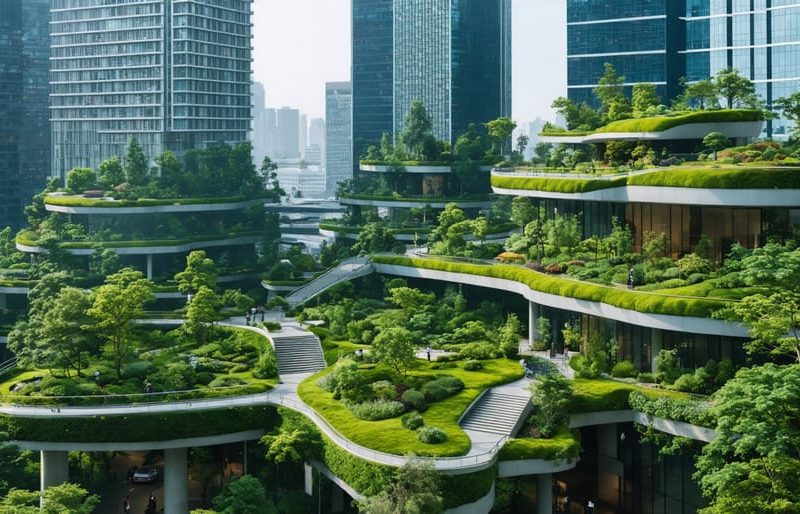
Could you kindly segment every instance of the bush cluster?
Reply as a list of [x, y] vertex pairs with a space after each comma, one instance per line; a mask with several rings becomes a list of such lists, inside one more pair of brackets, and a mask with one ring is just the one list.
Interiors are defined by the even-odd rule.
[[406, 414], [401, 417], [401, 423], [404, 428], [414, 431], [418, 429], [424, 425], [424, 420], [421, 415], [415, 412], [411, 412]]
[[423, 426], [417, 430], [417, 436], [419, 441], [428, 444], [439, 444], [445, 442], [447, 439], [446, 433], [437, 427], [427, 426]]
[[464, 383], [456, 377], [448, 376], [444, 376], [425, 383], [422, 387], [421, 391], [426, 401], [430, 403], [444, 399], [454, 395], [464, 389]]
[[360, 403], [347, 403], [347, 407], [357, 418], [369, 421], [375, 421], [397, 417], [405, 412], [405, 407], [402, 402], [378, 399], [376, 400]]

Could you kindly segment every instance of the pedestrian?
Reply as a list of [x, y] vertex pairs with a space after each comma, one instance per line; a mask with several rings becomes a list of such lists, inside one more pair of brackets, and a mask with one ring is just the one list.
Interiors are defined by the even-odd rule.
[[431, 361], [431, 348], [429, 345], [426, 350], [427, 354], [427, 359], [430, 364]]
[[259, 306], [259, 310], [261, 315], [261, 322], [263, 323], [265, 319], [265, 309], [263, 306]]
[[130, 514], [132, 509], [131, 506], [130, 497], [126, 496], [123, 502], [123, 514]]
[[568, 347], [565, 347], [564, 350], [564, 357], [566, 361], [569, 361], [569, 351]]
[[152, 383], [148, 380], [147, 379], [146, 382], [144, 390], [145, 394], [150, 394], [153, 392], [153, 388]]
[[156, 497], [155, 499], [154, 493], [151, 493], [150, 497], [149, 497], [147, 509], [147, 514], [156, 514], [157, 506]]
[[246, 315], [246, 325], [249, 326], [251, 325], [251, 317], [249, 311]]
[[634, 268], [630, 268], [628, 278], [628, 287], [629, 289], [633, 289], [635, 284], [635, 272]]
[[589, 499], [587, 502], [587, 514], [593, 514], [595, 511], [595, 505], [593, 501], [594, 500]]

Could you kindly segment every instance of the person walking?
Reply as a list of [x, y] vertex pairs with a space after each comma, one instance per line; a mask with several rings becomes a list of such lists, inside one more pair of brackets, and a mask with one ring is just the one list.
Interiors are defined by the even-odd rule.
[[153, 492], [152, 492], [149, 498], [147, 507], [146, 514], [156, 514], [157, 508], [157, 502]]
[[152, 383], [148, 380], [147, 379], [146, 382], [144, 390], [145, 394], [150, 394], [153, 392], [153, 388]]
[[130, 498], [131, 497], [127, 496], [124, 498], [123, 505], [123, 514], [131, 514], [132, 509], [131, 506]]

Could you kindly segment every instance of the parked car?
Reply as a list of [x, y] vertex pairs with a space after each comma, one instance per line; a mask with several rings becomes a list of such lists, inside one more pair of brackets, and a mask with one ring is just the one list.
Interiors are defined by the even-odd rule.
[[132, 480], [135, 483], [150, 483], [154, 482], [158, 479], [159, 473], [157, 469], [153, 467], [144, 467], [136, 470], [133, 475]]

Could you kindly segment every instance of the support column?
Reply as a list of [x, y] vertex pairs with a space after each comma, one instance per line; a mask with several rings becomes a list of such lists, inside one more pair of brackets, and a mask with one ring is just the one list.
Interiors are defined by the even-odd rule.
[[313, 484], [314, 486], [313, 477], [313, 470], [312, 466], [308, 463], [304, 463], [304, 491], [307, 496], [313, 496]]
[[344, 491], [337, 484], [333, 483], [332, 485], [331, 506], [331, 512], [335, 513], [338, 512], [342, 512], [344, 509]]
[[661, 329], [657, 329], [653, 328], [651, 332], [652, 333], [651, 344], [651, 372], [655, 373], [657, 366], [657, 357], [659, 352], [663, 347], [663, 332]]
[[187, 448], [165, 449], [164, 488], [164, 498], [165, 514], [186, 514], [188, 511], [188, 473], [187, 452]]
[[529, 316], [528, 331], [528, 339], [532, 351], [534, 341], [536, 336], [536, 324], [538, 320], [538, 305], [533, 302], [528, 302], [528, 312]]
[[146, 255], [147, 260], [146, 275], [147, 279], [152, 280], [153, 276], [153, 255], [151, 254]]
[[537, 475], [537, 510], [538, 514], [553, 514], [553, 497], [552, 474], [548, 473]]
[[49, 487], [59, 485], [68, 482], [68, 451], [40, 451], [40, 488], [42, 492]]

